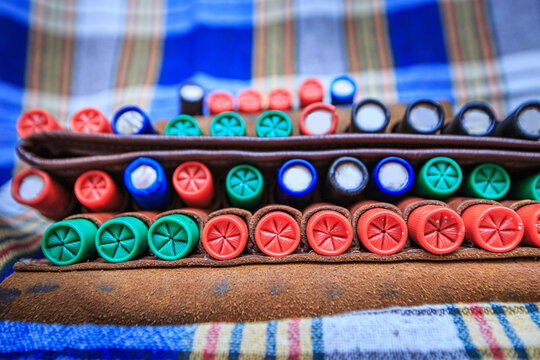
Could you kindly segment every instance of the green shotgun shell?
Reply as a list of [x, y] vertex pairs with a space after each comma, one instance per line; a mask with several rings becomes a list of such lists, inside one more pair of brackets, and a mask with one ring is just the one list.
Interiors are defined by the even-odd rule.
[[262, 175], [258, 169], [250, 165], [244, 165], [239, 165], [231, 169], [228, 174], [226, 180], [226, 189], [231, 205], [238, 207], [249, 209], [256, 207], [260, 202], [262, 198], [264, 186], [264, 183]]
[[164, 131], [165, 135], [182, 136], [198, 136], [203, 134], [196, 120], [191, 116], [186, 114], [182, 114], [177, 116], [173, 118], [168, 122]]
[[244, 122], [241, 116], [234, 112], [224, 112], [215, 116], [211, 122], [210, 131], [211, 136], [242, 136], [246, 135], [246, 130]]
[[465, 190], [468, 196], [487, 199], [496, 200], [500, 199], [506, 195], [510, 187], [510, 178], [505, 169], [498, 165], [490, 163], [484, 163], [475, 167], [469, 175], [466, 184], [466, 189]]
[[198, 243], [200, 236], [199, 228], [196, 222], [188, 216], [181, 214], [172, 214], [160, 218], [153, 223], [148, 232], [148, 244], [153, 253], [162, 260], [175, 260], [180, 259], [188, 255]]
[[515, 199], [519, 200], [528, 199], [533, 200], [540, 201], [540, 173], [532, 176], [527, 177], [513, 185], [512, 194]]
[[288, 115], [281, 111], [273, 110], [264, 112], [257, 120], [256, 125], [256, 133], [258, 137], [289, 137], [292, 133], [292, 124], [290, 119]]
[[461, 184], [463, 176], [461, 169], [457, 162], [448, 157], [435, 157], [426, 162], [421, 168], [417, 175], [416, 188], [418, 195], [426, 197], [437, 198], [445, 198], [450, 196], [458, 189]]
[[96, 234], [95, 240], [96, 244], [96, 248], [100, 256], [109, 262], [118, 263], [134, 259], [140, 256], [146, 252], [148, 248], [147, 238], [148, 228], [146, 224], [141, 220], [132, 216], [125, 216], [114, 218], [104, 223], [99, 229]]
[[54, 223], [47, 228], [42, 238], [42, 250], [44, 254], [50, 261], [56, 265], [68, 265], [77, 263], [88, 259], [96, 255], [96, 251], [94, 239], [97, 231], [97, 227], [93, 222], [86, 219], [71, 219]]

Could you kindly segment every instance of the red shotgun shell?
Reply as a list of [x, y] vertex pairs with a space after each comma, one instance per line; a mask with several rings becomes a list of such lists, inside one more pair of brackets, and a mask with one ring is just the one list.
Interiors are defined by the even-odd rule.
[[306, 78], [300, 85], [298, 91], [300, 102], [300, 106], [304, 107], [313, 103], [319, 102], [323, 102], [324, 92], [324, 88], [321, 82], [315, 78]]
[[47, 111], [40, 109], [32, 109], [24, 112], [18, 119], [16, 125], [16, 129], [19, 136], [23, 139], [33, 134], [38, 133], [55, 130], [61, 130], [62, 128], [52, 116]]
[[370, 251], [379, 255], [391, 255], [401, 250], [407, 241], [408, 233], [407, 225], [401, 216], [394, 212], [386, 209], [378, 208], [373, 208], [363, 213], [358, 220], [357, 227], [357, 234], [362, 244]]
[[262, 94], [258, 91], [254, 89], [244, 89], [237, 94], [238, 110], [241, 112], [252, 113], [261, 111], [263, 108], [263, 99]]
[[292, 107], [293, 97], [292, 99], [292, 94], [288, 89], [284, 88], [277, 88], [270, 91], [268, 95], [268, 108], [271, 110], [278, 110], [283, 111], [290, 110]]
[[248, 234], [248, 229], [244, 220], [237, 215], [229, 214], [217, 216], [209, 220], [205, 225], [202, 233], [201, 240], [204, 248], [210, 256], [218, 260], [227, 260], [232, 259], [241, 254], [247, 244]]
[[332, 105], [323, 103], [313, 103], [302, 110], [299, 121], [300, 132], [305, 135], [325, 135], [334, 133], [337, 127], [338, 121], [338, 116], [336, 112], [336, 107]]
[[540, 204], [531, 204], [524, 206], [520, 207], [516, 212], [520, 217], [523, 223], [524, 227], [524, 235], [521, 243], [531, 246], [540, 247]]
[[274, 211], [266, 214], [258, 221], [255, 230], [255, 238], [258, 248], [267, 255], [274, 257], [282, 257], [291, 254], [298, 246], [300, 242], [300, 229], [298, 223], [290, 214], [280, 211]]
[[188, 206], [198, 208], [208, 208], [212, 202], [214, 195], [214, 188], [212, 175], [209, 169], [202, 163], [195, 161], [188, 161], [178, 166], [173, 175], [172, 181], [175, 189], [184, 203]]
[[68, 212], [72, 200], [71, 193], [67, 191], [64, 187], [50, 177], [46, 172], [32, 168], [24, 170], [15, 176], [13, 180], [11, 189], [13, 198], [19, 203], [33, 207], [44, 215], [51, 218], [60, 218]]
[[506, 252], [515, 248], [523, 238], [524, 232], [523, 222], [517, 213], [509, 208], [502, 206], [495, 205], [477, 204], [469, 207], [463, 211], [462, 216], [465, 224], [466, 232], [466, 239], [479, 247], [492, 252]]
[[113, 133], [113, 131], [110, 123], [107, 119], [102, 112], [95, 108], [89, 107], [78, 110], [71, 118], [70, 123], [70, 130], [75, 132], [92, 133]]
[[335, 256], [343, 253], [350, 247], [353, 237], [353, 231], [351, 223], [344, 215], [332, 210], [322, 210], [312, 215], [309, 219], [306, 228], [306, 235], [309, 243], [313, 250], [322, 255], [329, 256]]
[[124, 202], [124, 197], [121, 191], [110, 176], [106, 172], [99, 170], [90, 170], [79, 176], [74, 185], [74, 192], [79, 202], [93, 212], [100, 212], [119, 211], [122, 209]]
[[453, 210], [444, 206], [434, 205], [425, 205], [419, 207], [412, 211], [408, 218], [408, 226], [409, 234], [415, 242], [429, 252], [436, 254], [446, 254], [455, 250], [462, 244], [465, 234], [465, 227], [462, 218]]
[[234, 99], [232, 94], [226, 91], [221, 90], [217, 90], [210, 93], [207, 97], [207, 105], [211, 114], [218, 114], [223, 112], [232, 111], [234, 110]]

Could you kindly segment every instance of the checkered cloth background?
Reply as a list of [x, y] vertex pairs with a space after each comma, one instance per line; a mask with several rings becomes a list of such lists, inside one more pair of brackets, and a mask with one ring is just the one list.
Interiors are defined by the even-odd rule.
[[[64, 125], [76, 110], [86, 105], [100, 108], [109, 118], [121, 105], [134, 104], [146, 109], [154, 120], [168, 119], [178, 113], [178, 83], [190, 79], [200, 83], [209, 90], [221, 88], [235, 92], [244, 87], [254, 87], [265, 93], [277, 85], [294, 89], [305, 76], [317, 76], [327, 85], [335, 75], [351, 74], [359, 84], [357, 98], [376, 97], [387, 103], [411, 101], [423, 97], [450, 100], [457, 108], [471, 100], [487, 100], [501, 118], [523, 100], [540, 97], [540, 0], [339, 0], [168, 0], [2, 0], [0, 6], [0, 183], [6, 183], [0, 190], [0, 281], [10, 273], [17, 258], [39, 256], [39, 235], [49, 223], [33, 211], [16, 204], [10, 197], [9, 180], [16, 165], [14, 149], [17, 139], [15, 123], [22, 110], [43, 107]], [[230, 348], [233, 357], [243, 353], [244, 348], [262, 355], [288, 354], [295, 358], [303, 354], [343, 357], [376, 354], [378, 341], [372, 334], [382, 335], [394, 350], [388, 357], [423, 355], [443, 356], [459, 348], [459, 355], [538, 357], [537, 347], [529, 351], [530, 344], [539, 342], [537, 306], [499, 305], [494, 304], [364, 313], [331, 318], [292, 320], [259, 324], [215, 324], [176, 328], [141, 328], [71, 327], [2, 323], [2, 348], [19, 352], [29, 348], [36, 357], [48, 350], [55, 354], [54, 344], [68, 347], [74, 356], [86, 354], [119, 356], [130, 347], [133, 356], [150, 354], [156, 341], [162, 340], [156, 354], [171, 355], [197, 348], [201, 356]], [[264, 342], [249, 342], [250, 336], [266, 333]], [[148, 344], [136, 347], [131, 338], [140, 335]], [[51, 339], [39, 344], [36, 334], [49, 333]], [[22, 335], [15, 341], [3, 331], [15, 330]], [[331, 338], [338, 331], [352, 338]]]
[[0, 357], [51, 358], [61, 356], [65, 358], [145, 358], [198, 359], [374, 359], [432, 359], [491, 358], [536, 359], [540, 357], [540, 317], [538, 311], [539, 304], [492, 304], [466, 304], [428, 306], [367, 311], [319, 318], [287, 319], [267, 322], [249, 323], [214, 323], [179, 326], [147, 327], [125, 327], [86, 325], [52, 325], [6, 322], [0, 322]]

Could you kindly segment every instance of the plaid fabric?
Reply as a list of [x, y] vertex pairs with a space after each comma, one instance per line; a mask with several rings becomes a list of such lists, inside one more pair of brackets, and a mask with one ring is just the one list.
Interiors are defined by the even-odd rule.
[[[327, 86], [334, 76], [344, 73], [353, 75], [359, 84], [357, 98], [375, 97], [387, 102], [409, 101], [422, 97], [447, 99], [459, 106], [470, 100], [485, 100], [491, 103], [500, 117], [523, 100], [536, 97], [540, 92], [540, 3], [536, 0], [438, 0], [337, 1], [319, 0], [237, 0], [232, 3], [222, 0], [177, 1], [149, 0], [142, 1], [72, 0], [5, 0], [0, 2], [0, 51], [3, 55], [0, 76], [0, 184], [9, 179], [14, 161], [15, 121], [24, 109], [44, 107], [65, 126], [70, 116], [82, 106], [96, 106], [111, 118], [116, 108], [126, 104], [136, 104], [148, 110], [153, 119], [167, 119], [178, 113], [177, 85], [187, 79], [198, 81], [208, 89], [223, 88], [235, 91], [243, 87], [252, 86], [264, 92], [276, 86], [294, 88], [305, 76], [318, 76]], [[40, 216], [13, 203], [5, 187], [0, 193], [0, 281], [9, 273], [16, 257], [39, 255], [39, 245], [31, 235], [43, 231], [46, 224]]]
[[42, 257], [40, 237], [35, 234], [42, 234], [50, 223], [50, 221], [44, 218], [34, 211], [15, 202], [12, 198], [10, 192], [10, 181], [4, 186], [0, 187], [0, 283], [12, 272], [13, 265], [19, 258], [26, 257]]
[[287, 319], [267, 322], [249, 323], [214, 323], [180, 326], [150, 327], [121, 327], [88, 325], [70, 326], [9, 322], [0, 322], [0, 353], [3, 357], [48, 358], [61, 356], [65, 358], [147, 358], [152, 357], [190, 359], [276, 359], [341, 359], [374, 358], [402, 359], [479, 358], [507, 358], [532, 359], [540, 357], [540, 317], [538, 311], [539, 304], [491, 304], [456, 304], [359, 312], [319, 318]]

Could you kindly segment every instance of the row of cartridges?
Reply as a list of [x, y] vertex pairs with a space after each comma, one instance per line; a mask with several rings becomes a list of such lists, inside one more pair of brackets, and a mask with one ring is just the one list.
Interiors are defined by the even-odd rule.
[[186, 161], [173, 168], [165, 168], [155, 159], [143, 157], [133, 160], [124, 170], [121, 176], [96, 169], [83, 172], [70, 187], [44, 171], [33, 168], [23, 170], [12, 180], [12, 195], [18, 202], [33, 207], [49, 218], [60, 218], [79, 209], [78, 203], [91, 212], [116, 212], [128, 210], [139, 210], [162, 211], [180, 206], [204, 209], [211, 209], [230, 206], [251, 210], [273, 203], [288, 205], [301, 210], [316, 201], [326, 201], [341, 205], [349, 205], [364, 199], [377, 199], [395, 202], [405, 196], [416, 195], [431, 199], [445, 199], [456, 194], [477, 198], [495, 200], [506, 198], [517, 200], [526, 199], [540, 201], [540, 173], [515, 174], [512, 182], [510, 174], [502, 166], [492, 163], [483, 163], [463, 168], [454, 160], [443, 156], [431, 158], [420, 166], [414, 166], [405, 159], [394, 156], [386, 157], [373, 164], [368, 163], [372, 170], [357, 158], [346, 156], [335, 159], [329, 167], [316, 166], [304, 159], [290, 159], [281, 164], [276, 172], [264, 167], [264, 174], [255, 165], [242, 163], [223, 172], [223, 167], [209, 166], [197, 161]]
[[200, 210], [181, 208], [162, 213], [149, 212], [113, 213], [90, 213], [71, 216], [48, 227], [42, 238], [42, 250], [46, 257], [55, 265], [69, 265], [92, 259], [98, 255], [104, 260], [115, 263], [128, 261], [152, 254], [161, 260], [172, 261], [182, 259], [195, 252], [220, 261], [233, 259], [244, 254], [283, 257], [295, 253], [314, 253], [324, 256], [338, 256], [347, 251], [369, 251], [381, 256], [389, 256], [411, 246], [409, 239], [418, 247], [430, 253], [441, 255], [455, 252], [463, 243], [491, 252], [507, 252], [519, 245], [540, 247], [540, 234], [537, 230], [540, 213], [540, 204], [528, 202], [489, 203], [477, 199], [457, 198], [444, 202], [407, 197], [396, 206], [388, 203], [369, 201], [360, 202], [348, 208], [325, 204], [314, 204], [302, 212], [290, 207], [270, 205], [262, 208], [253, 214], [239, 209], [221, 209], [208, 214]]
[[[421, 99], [409, 104], [401, 121], [391, 124], [390, 109], [378, 99], [364, 99], [358, 102], [353, 102], [356, 86], [352, 78], [344, 75], [331, 83], [331, 103], [323, 103], [324, 93], [323, 85], [316, 78], [309, 78], [300, 85], [298, 93], [302, 110], [298, 120], [299, 133], [303, 135], [325, 135], [337, 133], [339, 120], [336, 106], [350, 106], [350, 121], [346, 131], [352, 133], [379, 133], [384, 132], [430, 134], [438, 133], [477, 136], [490, 136], [509, 137], [536, 140], [540, 139], [540, 102], [533, 100], [522, 103], [503, 119], [499, 120], [490, 106], [483, 102], [472, 102], [463, 106], [452, 120], [446, 123], [444, 107], [433, 99]], [[293, 102], [292, 93], [284, 88], [274, 89], [268, 95], [268, 107], [263, 107], [263, 95], [255, 89], [245, 89], [239, 92], [235, 98], [231, 93], [221, 90], [214, 91], [205, 96], [205, 90], [196, 83], [185, 83], [180, 88], [181, 114], [170, 119], [164, 131], [164, 135], [187, 136], [209, 135], [214, 136], [246, 136], [246, 124], [241, 115], [258, 114], [255, 135], [261, 137], [284, 137], [293, 135], [293, 125], [288, 114]], [[117, 110], [110, 122], [100, 110], [92, 107], [80, 109], [71, 116], [68, 127], [70, 131], [92, 133], [114, 133], [122, 135], [154, 134], [158, 133], [149, 115], [139, 107], [130, 105]], [[48, 112], [42, 109], [32, 109], [22, 113], [17, 122], [17, 130], [20, 137], [25, 138], [35, 133], [63, 129], [59, 122]], [[205, 112], [214, 116], [208, 133], [204, 134], [195, 116]]]

